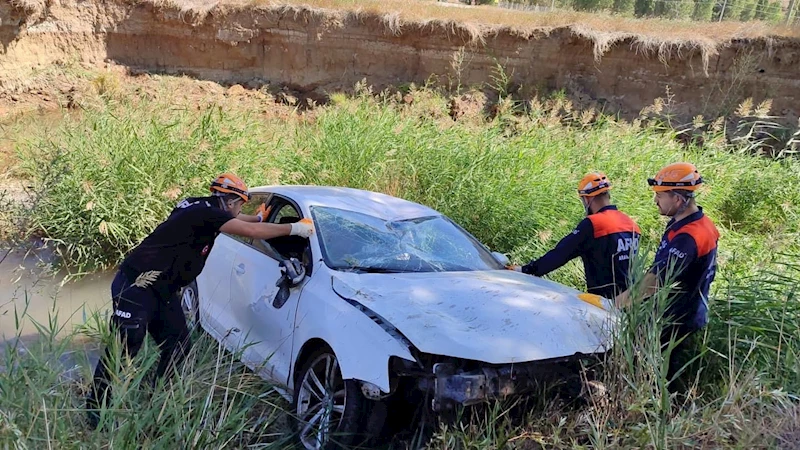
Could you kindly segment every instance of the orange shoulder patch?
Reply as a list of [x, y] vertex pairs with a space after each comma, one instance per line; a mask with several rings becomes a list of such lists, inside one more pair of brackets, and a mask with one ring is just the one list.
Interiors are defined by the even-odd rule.
[[589, 215], [588, 218], [592, 222], [595, 238], [603, 237], [615, 233], [632, 232], [637, 234], [641, 234], [639, 227], [632, 219], [625, 214], [617, 210], [607, 210], [600, 213]]
[[670, 240], [680, 234], [688, 234], [694, 239], [699, 258], [707, 255], [717, 247], [717, 243], [720, 235], [714, 224], [707, 216], [703, 216], [702, 218], [686, 225], [674, 232], [670, 233]]

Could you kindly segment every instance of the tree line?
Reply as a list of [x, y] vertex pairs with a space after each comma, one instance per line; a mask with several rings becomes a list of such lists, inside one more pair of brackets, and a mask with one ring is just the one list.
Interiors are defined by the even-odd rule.
[[[797, 10], [800, 6], [800, 1], [793, 0], [786, 11], [780, 0], [503, 0], [499, 2], [505, 6], [530, 7], [548, 9], [571, 9], [579, 11], [598, 12], [605, 11], [633, 17], [648, 17], [702, 21], [748, 21], [757, 20], [777, 23], [781, 22], [792, 23], [797, 20]], [[466, 3], [481, 4], [499, 4], [497, 0], [467, 0]]]

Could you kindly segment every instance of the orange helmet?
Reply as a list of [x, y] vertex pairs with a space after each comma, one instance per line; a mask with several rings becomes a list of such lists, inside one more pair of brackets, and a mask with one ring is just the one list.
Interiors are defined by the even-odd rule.
[[246, 202], [250, 199], [250, 194], [244, 181], [237, 176], [231, 173], [223, 173], [216, 178], [210, 185], [210, 191], [213, 193], [235, 194], [242, 198], [242, 200]]
[[608, 192], [611, 188], [610, 182], [605, 174], [601, 172], [590, 172], [581, 179], [578, 185], [578, 194], [582, 197], [593, 197], [603, 193]]
[[648, 183], [653, 191], [658, 192], [677, 190], [695, 191], [703, 182], [702, 178], [694, 165], [690, 163], [681, 162], [667, 165], [658, 172], [655, 177], [648, 179]]

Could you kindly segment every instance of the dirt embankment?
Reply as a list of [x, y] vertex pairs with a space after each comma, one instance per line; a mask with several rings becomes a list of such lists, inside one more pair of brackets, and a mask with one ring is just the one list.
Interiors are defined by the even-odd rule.
[[246, 83], [253, 80], [284, 85], [305, 92], [325, 93], [350, 88], [362, 78], [377, 88], [434, 79], [450, 86], [496, 85], [521, 95], [563, 89], [572, 97], [630, 117], [660, 98], [670, 96], [673, 112], [687, 118], [701, 113], [708, 117], [732, 111], [741, 100], [752, 96], [755, 102], [773, 98], [771, 113], [796, 123], [800, 110], [800, 41], [794, 38], [769, 37], [714, 43], [660, 42], [631, 35], [599, 33], [577, 26], [523, 32], [510, 27], [485, 27], [441, 21], [405, 22], [398, 16], [281, 6], [242, 6], [182, 7], [150, 1], [112, 0], [5, 0], [0, 3], [0, 94], [9, 95], [30, 83], [31, 75], [53, 63], [99, 63], [108, 59], [136, 70], [187, 75], [225, 83]]

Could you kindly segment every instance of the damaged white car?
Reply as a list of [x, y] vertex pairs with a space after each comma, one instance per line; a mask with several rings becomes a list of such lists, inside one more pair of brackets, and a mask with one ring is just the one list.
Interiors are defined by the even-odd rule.
[[399, 404], [422, 404], [435, 412], [531, 392], [543, 379], [577, 376], [581, 360], [608, 350], [611, 314], [579, 297], [580, 292], [559, 284], [505, 269], [506, 257], [492, 252], [454, 222], [428, 207], [374, 192], [335, 187], [281, 186], [255, 188], [244, 212], [250, 212], [263, 202], [270, 208], [269, 222], [288, 223], [309, 217], [315, 222], [316, 234], [308, 240], [295, 236], [261, 241], [221, 234], [217, 239], [202, 275], [182, 292], [185, 312], [230, 351], [241, 351], [243, 363], [274, 384], [291, 400], [298, 440], [304, 448], [329, 448], [385, 432], [388, 413], [402, 409]]

